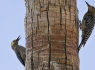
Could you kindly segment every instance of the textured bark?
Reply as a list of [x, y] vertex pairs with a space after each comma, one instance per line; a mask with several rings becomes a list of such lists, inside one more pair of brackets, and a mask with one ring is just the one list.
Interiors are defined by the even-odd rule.
[[26, 9], [25, 24], [26, 42], [27, 53], [26, 60], [26, 70], [79, 70], [79, 57], [77, 52], [78, 44], [78, 25], [78, 15], [76, 3], [76, 0], [26, 0]]

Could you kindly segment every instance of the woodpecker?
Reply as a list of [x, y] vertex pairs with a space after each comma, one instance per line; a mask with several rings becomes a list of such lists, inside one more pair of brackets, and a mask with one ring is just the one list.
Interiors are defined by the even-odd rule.
[[11, 46], [14, 51], [15, 52], [17, 57], [22, 64], [24, 66], [25, 66], [26, 54], [26, 48], [22, 46], [18, 45], [18, 41], [19, 41], [21, 37], [19, 35], [18, 38], [14, 40], [11, 42]]
[[83, 44], [83, 48], [85, 46], [86, 42], [90, 36], [93, 30], [95, 23], [95, 8], [94, 7], [90, 5], [85, 1], [88, 7], [88, 11], [86, 12], [84, 16], [81, 24], [80, 23], [80, 28], [82, 31], [82, 39], [80, 44], [78, 48], [78, 53], [81, 48]]

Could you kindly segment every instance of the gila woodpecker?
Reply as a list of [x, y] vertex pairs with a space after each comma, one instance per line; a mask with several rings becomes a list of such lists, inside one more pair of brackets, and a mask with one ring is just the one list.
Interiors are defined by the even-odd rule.
[[15, 41], [14, 39], [11, 43], [11, 46], [14, 51], [15, 52], [17, 57], [22, 64], [24, 66], [25, 66], [26, 54], [26, 48], [22, 46], [18, 45], [18, 41], [19, 41], [21, 37], [19, 36]]
[[80, 23], [80, 28], [82, 31], [82, 39], [80, 44], [78, 48], [78, 53], [81, 48], [83, 44], [84, 47], [86, 43], [86, 42], [90, 36], [93, 30], [95, 23], [95, 8], [94, 7], [90, 5], [85, 1], [88, 7], [88, 11], [86, 12], [84, 16], [81, 24]]

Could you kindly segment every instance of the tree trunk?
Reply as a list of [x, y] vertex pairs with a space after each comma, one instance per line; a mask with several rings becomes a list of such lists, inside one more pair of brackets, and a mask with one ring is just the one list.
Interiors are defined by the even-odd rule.
[[78, 12], [76, 2], [76, 0], [26, 0], [26, 8], [25, 25], [26, 43], [26, 62], [26, 70], [79, 70], [79, 56], [77, 51], [78, 45], [79, 32], [78, 29]]

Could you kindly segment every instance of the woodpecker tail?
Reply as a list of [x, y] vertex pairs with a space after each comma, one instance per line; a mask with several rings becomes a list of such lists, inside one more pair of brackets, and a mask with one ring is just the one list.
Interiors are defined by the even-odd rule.
[[83, 44], [82, 42], [81, 42], [78, 48], [78, 52], [79, 52]]

